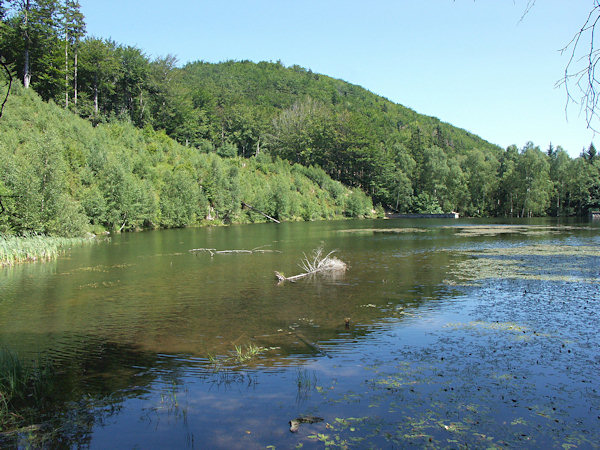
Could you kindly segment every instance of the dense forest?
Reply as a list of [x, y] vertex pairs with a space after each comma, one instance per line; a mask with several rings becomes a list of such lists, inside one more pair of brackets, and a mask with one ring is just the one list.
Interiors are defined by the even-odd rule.
[[[363, 216], [371, 201], [358, 194], [361, 190], [385, 210], [404, 212], [457, 212], [469, 216], [498, 216], [583, 215], [600, 205], [600, 158], [592, 144], [573, 160], [563, 148], [550, 144], [544, 151], [532, 143], [502, 149], [466, 131], [415, 112], [357, 86], [297, 66], [285, 67], [279, 62], [230, 61], [216, 64], [199, 61], [180, 66], [173, 55], [152, 59], [138, 48], [86, 35], [84, 19], [77, 0], [0, 0], [0, 60], [6, 68], [4, 93], [10, 76], [15, 78], [13, 91], [0, 122], [1, 187], [7, 194], [20, 195], [15, 183], [24, 179], [10, 171], [23, 165], [15, 162], [18, 154], [31, 166], [60, 160], [69, 194], [57, 203], [32, 203], [30, 215], [35, 216], [41, 208], [80, 212], [80, 220], [116, 229], [149, 225], [182, 226], [217, 216], [225, 220], [241, 220], [238, 188], [223, 187], [228, 183], [244, 185], [248, 189], [259, 189], [243, 172], [261, 173], [268, 178], [276, 173], [292, 192], [303, 192], [294, 178], [298, 173], [325, 188], [331, 197], [318, 207], [273, 200], [283, 190], [261, 182], [260, 189], [272, 188], [269, 201], [254, 200], [244, 193], [245, 202], [254, 201], [275, 217], [311, 219], [341, 214]], [[33, 90], [54, 108], [44, 125], [36, 112], [46, 108], [23, 90]], [[124, 211], [113, 198], [120, 195], [141, 210]], [[168, 207], [161, 203], [169, 196], [178, 199]], [[60, 109], [68, 110], [55, 122], [51, 118]], [[75, 120], [75, 114], [89, 121], [89, 127]], [[351, 187], [352, 194], [329, 179]], [[215, 165], [215, 181], [206, 183]], [[38, 229], [24, 223], [12, 228]], [[43, 231], [57, 232], [52, 225]]]
[[178, 144], [163, 132], [147, 127], [141, 130], [128, 123], [120, 121], [95, 126], [56, 105], [42, 101], [37, 94], [18, 85], [12, 92], [0, 125], [0, 194], [5, 211], [0, 216], [0, 232], [31, 232], [58, 235], [76, 235], [90, 229], [97, 232], [106, 229], [119, 231], [151, 227], [179, 227], [198, 224], [259, 222], [268, 219], [254, 210], [243, 207], [243, 202], [278, 220], [315, 220], [346, 216], [361, 217], [372, 215], [373, 206], [370, 198], [358, 189], [350, 190], [331, 178], [320, 168], [303, 166], [265, 155], [250, 159], [238, 157], [222, 158], [207, 143], [202, 151]]

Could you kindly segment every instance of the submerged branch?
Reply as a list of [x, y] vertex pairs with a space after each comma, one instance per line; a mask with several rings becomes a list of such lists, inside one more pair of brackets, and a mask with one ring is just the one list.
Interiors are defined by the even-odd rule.
[[264, 249], [265, 245], [260, 247], [257, 247], [250, 250], [244, 249], [217, 250], [213, 248], [198, 248], [187, 250], [190, 252], [210, 252], [211, 257], [217, 254], [222, 254], [245, 253], [251, 253], [249, 254], [258, 253], [282, 253], [278, 250]]

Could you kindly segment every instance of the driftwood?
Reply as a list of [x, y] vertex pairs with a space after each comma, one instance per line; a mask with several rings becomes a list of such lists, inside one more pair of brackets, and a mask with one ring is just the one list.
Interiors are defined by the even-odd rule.
[[255, 208], [250, 205], [249, 205], [242, 201], [241, 203], [243, 207], [246, 207], [252, 210], [257, 212], [270, 220], [276, 223], [281, 223], [278, 220]]
[[258, 247], [250, 250], [242, 249], [221, 250], [217, 250], [213, 248], [200, 248], [190, 249], [189, 252], [202, 252], [204, 251], [210, 253], [211, 257], [217, 254], [223, 254], [246, 253], [282, 253], [278, 250], [264, 249], [265, 245], [261, 247]]
[[289, 281], [293, 282], [299, 279], [319, 273], [337, 273], [344, 272], [347, 267], [346, 263], [335, 257], [330, 256], [335, 252], [333, 251], [329, 252], [326, 256], [322, 257], [323, 250], [321, 248], [314, 250], [311, 258], [304, 254], [304, 258], [301, 261], [300, 266], [305, 272], [300, 274], [288, 277], [277, 271], [275, 271], [275, 275], [279, 282]]

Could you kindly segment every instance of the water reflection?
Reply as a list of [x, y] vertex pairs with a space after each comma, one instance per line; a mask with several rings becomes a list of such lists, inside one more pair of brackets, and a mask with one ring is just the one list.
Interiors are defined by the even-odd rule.
[[[236, 226], [230, 228], [175, 230], [115, 236], [110, 243], [74, 250], [69, 257], [45, 264], [24, 265], [1, 273], [3, 297], [0, 301], [0, 341], [26, 355], [43, 352], [56, 361], [64, 390], [56, 400], [56, 413], [45, 418], [54, 431], [45, 438], [65, 446], [111, 447], [116, 435], [120, 447], [202, 447], [243, 448], [272, 445], [289, 448], [297, 444], [312, 445], [325, 435], [336, 444], [403, 445], [447, 445], [453, 439], [466, 445], [482, 445], [477, 433], [495, 437], [489, 443], [514, 443], [515, 430], [548, 429], [539, 422], [540, 414], [585, 424], [585, 431], [593, 434], [590, 419], [581, 419], [583, 408], [594, 414], [600, 406], [598, 395], [586, 383], [600, 381], [584, 364], [598, 358], [596, 337], [589, 326], [592, 302], [599, 300], [597, 285], [532, 279], [498, 280], [497, 274], [474, 278], [480, 285], [472, 286], [453, 271], [465, 261], [480, 260], [482, 252], [542, 244], [599, 246], [597, 229], [587, 225], [546, 233], [526, 227], [513, 233], [463, 232], [456, 222], [348, 221], [331, 223]], [[336, 253], [350, 268], [341, 278], [315, 277], [278, 285], [273, 272], [299, 273], [298, 262], [304, 253], [321, 246]], [[598, 258], [591, 254], [581, 258], [524, 256], [519, 261], [531, 271], [598, 279]], [[244, 254], [189, 253], [191, 248], [250, 249], [266, 245], [282, 253]], [[514, 322], [528, 339], [513, 342], [513, 333], [476, 324]], [[324, 416], [324, 423], [307, 423], [291, 434], [288, 421], [306, 415]], [[577, 359], [563, 355], [560, 344], [576, 340]], [[554, 444], [562, 439], [559, 430], [542, 439], [538, 431], [534, 442]], [[236, 350], [247, 351], [250, 345], [261, 350], [246, 360], [236, 360]], [[563, 297], [571, 299], [569, 316], [562, 314]], [[568, 425], [571, 438], [581, 430]], [[534, 401], [541, 394], [555, 400]], [[572, 397], [585, 396], [589, 400], [573, 402]], [[563, 389], [567, 383], [585, 387]], [[541, 355], [554, 355], [539, 364]], [[543, 333], [561, 338], [542, 339]]]

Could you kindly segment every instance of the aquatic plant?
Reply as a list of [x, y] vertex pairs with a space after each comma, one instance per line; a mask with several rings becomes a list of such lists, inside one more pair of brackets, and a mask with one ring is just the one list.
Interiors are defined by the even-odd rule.
[[307, 369], [298, 369], [297, 374], [296, 383], [299, 391], [308, 391], [312, 389], [316, 386], [317, 380], [316, 374], [313, 370], [312, 376]]
[[267, 350], [263, 347], [259, 347], [252, 343], [250, 343], [244, 347], [242, 346], [235, 345], [235, 353], [234, 358], [236, 362], [241, 363], [247, 362], [262, 353]]
[[[600, 282], [595, 270], [593, 259], [600, 257], [600, 251], [597, 247], [556, 244], [537, 244], [512, 247], [499, 247], [476, 250], [469, 250], [453, 251], [458, 255], [465, 258], [454, 263], [452, 268], [448, 273], [455, 278], [443, 281], [448, 285], [465, 284], [469, 282], [478, 283], [485, 279], [492, 279], [496, 278], [551, 281], [589, 283], [596, 284]], [[588, 261], [587, 266], [582, 261]]]
[[23, 410], [35, 407], [40, 407], [53, 388], [54, 372], [48, 361], [35, 360], [28, 364], [15, 352], [5, 348], [0, 348], [0, 430], [21, 425], [24, 420]]
[[56, 258], [73, 246], [94, 242], [94, 238], [76, 238], [52, 237], [33, 233], [20, 236], [4, 236], [0, 235], [0, 266], [11, 266], [15, 264], [31, 261], [51, 260]]
[[229, 352], [229, 356], [219, 357], [209, 353], [207, 356], [207, 360], [211, 367], [213, 372], [220, 372], [227, 369], [229, 366], [237, 364], [244, 364], [270, 349], [250, 343], [246, 345], [234, 345], [234, 350]]

